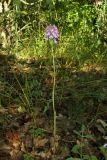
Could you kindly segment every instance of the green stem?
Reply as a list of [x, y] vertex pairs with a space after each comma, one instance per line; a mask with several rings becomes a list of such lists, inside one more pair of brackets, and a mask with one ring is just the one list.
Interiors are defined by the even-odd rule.
[[53, 88], [52, 95], [53, 109], [53, 115], [54, 119], [52, 120], [54, 120], [54, 124], [53, 131], [54, 139], [56, 136], [56, 115], [55, 102], [55, 93], [56, 79], [56, 75], [55, 62], [55, 57], [53, 52], [53, 48], [52, 47], [52, 51], [53, 63], [53, 73], [54, 71], [53, 78]]

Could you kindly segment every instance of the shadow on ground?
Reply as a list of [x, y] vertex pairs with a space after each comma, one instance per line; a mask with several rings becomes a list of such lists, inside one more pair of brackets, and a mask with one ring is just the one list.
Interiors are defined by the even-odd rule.
[[[41, 59], [43, 58], [37, 60], [33, 59], [29, 60], [17, 59], [14, 55], [9, 55], [1, 54], [0, 57], [0, 108], [0, 128], [1, 138], [0, 143], [4, 145], [4, 148], [0, 149], [0, 156], [1, 160], [5, 159], [20, 159], [26, 153], [32, 153], [32, 157], [38, 159], [52, 159], [53, 154], [52, 147], [52, 131], [53, 127], [52, 98], [52, 89], [53, 79], [52, 81], [53, 73], [53, 69], [51, 59]], [[97, 119], [102, 119], [106, 122], [107, 108], [107, 68], [93, 64], [84, 64], [80, 66], [73, 64], [66, 66], [66, 59], [56, 58], [56, 85], [55, 102], [57, 113], [57, 131], [60, 138], [58, 140], [61, 144], [65, 143], [67, 150], [64, 155], [63, 152], [64, 148], [59, 147], [56, 152], [57, 160], [59, 155], [59, 160], [64, 159], [70, 155], [69, 145], [72, 146], [72, 143], [68, 144], [72, 141], [73, 137], [71, 134], [75, 130], [80, 130], [82, 123], [92, 129]], [[37, 140], [34, 145], [34, 138], [32, 143], [32, 140], [31, 136], [29, 136], [29, 128], [34, 127], [34, 123], [36, 128], [43, 128], [46, 132], [46, 138], [48, 135], [48, 140], [45, 138]], [[33, 152], [33, 148], [35, 148], [35, 155]], [[75, 143], [75, 138], [72, 142]], [[23, 143], [24, 147], [21, 147]], [[4, 153], [6, 149], [6, 155]], [[42, 153], [44, 153], [44, 158], [42, 154]]]

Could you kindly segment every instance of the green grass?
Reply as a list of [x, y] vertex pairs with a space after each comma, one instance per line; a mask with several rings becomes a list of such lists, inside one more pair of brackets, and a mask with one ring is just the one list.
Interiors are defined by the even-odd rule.
[[[60, 125], [58, 125], [57, 118], [59, 115], [63, 115], [67, 120], [62, 120], [63, 126], [65, 123], [65, 130], [70, 132], [75, 131], [79, 133], [83, 124], [89, 129], [95, 126], [96, 120], [103, 117], [105, 119], [107, 112], [107, 98], [107, 78], [106, 55], [106, 47], [104, 47], [101, 54], [101, 48], [98, 47], [96, 37], [90, 36], [86, 34], [85, 37], [81, 37], [77, 32], [70, 35], [65, 36], [61, 35], [58, 45], [54, 54], [55, 58], [55, 73], [53, 70], [52, 54], [42, 36], [38, 38], [33, 37], [22, 39], [22, 41], [17, 48], [12, 48], [12, 55], [2, 54], [1, 57], [0, 70], [1, 74], [0, 79], [0, 106], [2, 107], [9, 108], [9, 106], [17, 106], [18, 110], [20, 108], [30, 114], [35, 123], [36, 117], [41, 113], [50, 119], [51, 123], [50, 131], [53, 132], [52, 128], [54, 127], [54, 134], [61, 134]], [[88, 157], [87, 160], [91, 157], [83, 152], [73, 156], [76, 157]], [[36, 130], [32, 129], [32, 134], [42, 134], [42, 130]], [[53, 78], [55, 75], [55, 88], [53, 88]], [[53, 115], [52, 105], [56, 109]], [[52, 96], [53, 89], [55, 89], [54, 91], [53, 98]], [[94, 155], [92, 155], [91, 158], [95, 159]], [[80, 151], [82, 146], [79, 146]]]
[[[58, 101], [62, 101], [66, 101], [63, 103], [70, 103], [65, 100], [70, 98], [79, 103], [84, 99], [88, 97], [99, 99], [106, 99], [105, 92], [104, 93], [100, 91], [103, 87], [103, 85], [106, 90], [106, 75], [102, 73], [106, 72], [106, 66], [103, 62], [105, 61], [105, 54], [99, 55], [99, 50], [93, 50], [94, 44], [89, 45], [89, 42], [85, 42], [85, 38], [81, 40], [76, 33], [76, 35], [72, 35], [67, 37], [61, 36], [55, 55], [56, 71], [56, 83], [57, 85], [56, 90], [56, 94], [55, 98], [56, 103], [62, 103]], [[52, 79], [52, 73], [53, 75], [52, 66], [52, 58], [48, 50], [46, 43], [41, 35], [41, 37], [37, 39], [38, 38], [33, 37], [26, 40], [22, 39], [22, 47], [19, 42], [19, 47], [16, 51], [14, 47], [13, 49], [15, 58], [12, 65], [11, 64], [6, 67], [11, 67], [12, 75], [7, 74], [11, 80], [9, 82], [1, 79], [1, 83], [6, 87], [6, 93], [0, 93], [6, 96], [10, 104], [12, 100], [12, 93], [13, 95], [17, 92], [18, 96], [16, 100], [20, 101], [26, 106], [32, 107], [41, 102], [42, 106], [46, 105], [49, 100], [51, 104]], [[12, 82], [18, 85], [19, 91], [13, 86]], [[77, 104], [74, 101], [74, 105], [78, 106], [79, 105], [81, 106], [83, 104]], [[17, 67], [13, 74], [12, 68]], [[101, 76], [103, 78], [100, 78], [100, 74]], [[47, 97], [47, 92], [49, 93]], [[2, 102], [3, 95], [1, 99]], [[59, 100], [58, 99], [59, 95], [60, 96]], [[95, 44], [96, 46], [96, 41]], [[100, 89], [99, 87], [100, 84]]]

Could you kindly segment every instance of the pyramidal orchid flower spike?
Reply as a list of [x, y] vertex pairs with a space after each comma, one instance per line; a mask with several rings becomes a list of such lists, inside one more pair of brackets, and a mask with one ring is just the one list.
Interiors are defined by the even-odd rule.
[[52, 95], [52, 99], [53, 115], [53, 130], [54, 140], [54, 144], [53, 149], [54, 147], [54, 152], [55, 154], [56, 144], [55, 146], [56, 139], [55, 141], [56, 137], [56, 114], [55, 99], [55, 93], [56, 89], [55, 91], [56, 83], [56, 72], [55, 57], [56, 45], [58, 41], [59, 37], [59, 34], [58, 29], [55, 25], [51, 25], [51, 24], [47, 26], [45, 30], [45, 39], [48, 43], [47, 42], [47, 47], [50, 54], [51, 52], [52, 58], [53, 74], [52, 78], [53, 80]]
[[46, 41], [53, 40], [54, 43], [57, 43], [59, 38], [59, 33], [58, 29], [55, 25], [51, 25], [50, 23], [50, 25], [46, 27], [45, 32], [45, 37]]

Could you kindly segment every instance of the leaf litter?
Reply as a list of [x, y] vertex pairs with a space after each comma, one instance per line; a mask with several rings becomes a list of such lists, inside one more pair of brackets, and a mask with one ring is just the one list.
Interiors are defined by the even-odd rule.
[[[24, 67], [18, 69], [19, 64], [21, 64], [21, 59], [18, 63], [15, 58], [6, 57], [1, 54], [0, 71], [0, 87], [1, 85], [0, 93], [1, 97], [0, 114], [0, 160], [26, 160], [27, 158], [33, 160], [65, 160], [70, 157], [79, 158], [80, 150], [82, 150], [83, 156], [94, 156], [101, 160], [106, 155], [105, 150], [100, 147], [106, 147], [107, 122], [106, 115], [107, 111], [106, 109], [107, 105], [106, 96], [107, 85], [106, 84], [107, 80], [107, 76], [106, 72], [101, 73], [100, 69], [95, 69], [95, 66], [93, 71], [87, 67], [86, 71], [84, 66], [78, 71], [75, 70], [75, 72], [70, 69], [62, 68], [58, 69], [58, 78], [56, 90], [57, 91], [56, 95], [57, 115], [57, 135], [56, 141], [54, 141], [53, 132], [53, 128], [52, 111], [50, 107], [44, 112], [43, 106], [46, 106], [48, 101], [48, 105], [51, 106], [51, 98], [52, 80], [50, 75], [52, 67], [50, 65], [46, 72], [46, 66], [39, 67], [38, 65], [39, 70], [35, 69], [35, 64], [31, 62], [27, 63], [25, 61]], [[41, 93], [35, 101], [35, 95], [30, 95], [28, 89], [28, 93], [31, 97], [31, 101], [30, 103], [34, 106], [31, 111], [25, 109], [28, 107], [26, 101], [25, 97], [23, 97], [24, 101], [23, 104], [20, 98], [23, 96], [21, 89], [18, 85], [16, 80], [13, 74], [16, 74], [19, 80], [22, 87], [24, 88], [23, 77], [24, 75], [28, 76], [28, 73], [31, 77], [30, 82], [33, 77], [38, 78], [41, 83], [39, 89], [43, 89], [43, 97], [41, 98]], [[99, 81], [98, 84], [93, 82], [97, 82], [102, 76], [104, 81]], [[93, 87], [93, 92], [95, 92], [95, 98], [92, 92], [89, 86]], [[54, 144], [56, 149], [55, 153], [53, 148]], [[81, 128], [83, 123], [86, 127]], [[9, 88], [10, 85], [12, 87], [10, 92]], [[32, 92], [37, 95], [37, 92]], [[104, 94], [97, 94], [101, 92]], [[86, 79], [89, 80], [85, 83]], [[101, 87], [97, 88], [100, 84]], [[37, 81], [37, 87], [39, 84]]]

